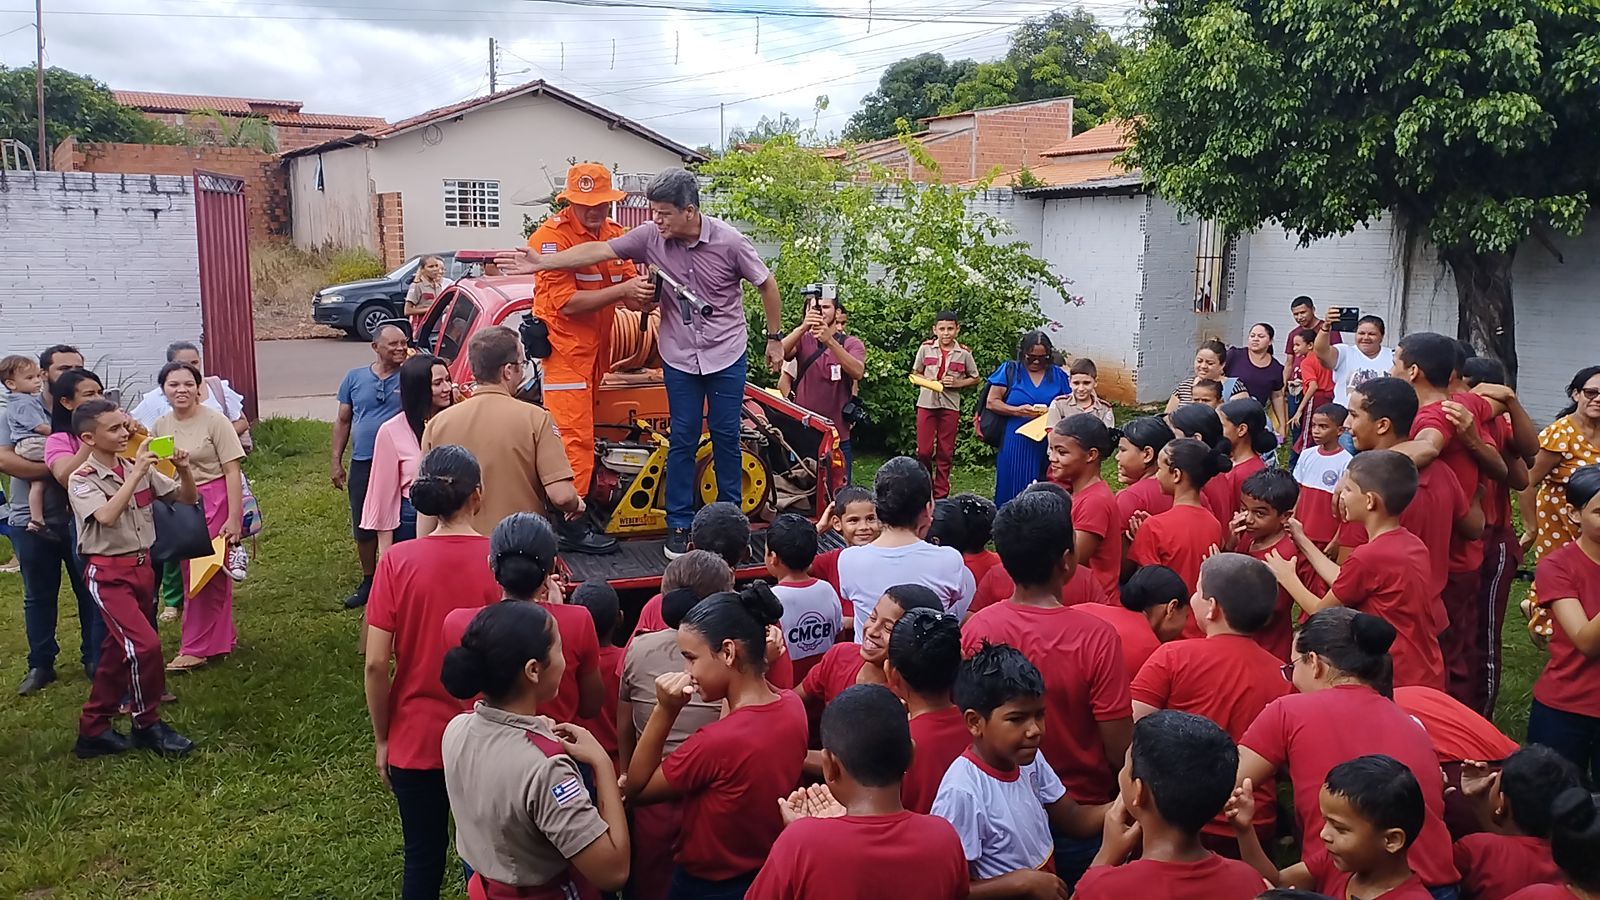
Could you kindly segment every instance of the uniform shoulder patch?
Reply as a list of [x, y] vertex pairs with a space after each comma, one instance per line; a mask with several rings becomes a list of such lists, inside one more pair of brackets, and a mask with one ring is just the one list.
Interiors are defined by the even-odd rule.
[[90, 496], [96, 493], [96, 489], [91, 483], [85, 482], [79, 482], [74, 485], [73, 490], [73, 494], [77, 496]]
[[572, 776], [562, 781], [551, 788], [551, 793], [558, 806], [564, 808], [579, 801], [588, 794], [579, 778]]
[[558, 245], [554, 242], [545, 242], [541, 244], [540, 251], [542, 253], [553, 253], [558, 252]]

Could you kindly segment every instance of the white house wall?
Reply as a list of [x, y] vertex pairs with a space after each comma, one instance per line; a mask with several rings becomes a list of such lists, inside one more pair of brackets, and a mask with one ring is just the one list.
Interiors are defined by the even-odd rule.
[[1147, 194], [1144, 226], [1143, 285], [1138, 336], [1139, 343], [1138, 400], [1143, 403], [1163, 401], [1170, 395], [1178, 381], [1192, 374], [1194, 350], [1202, 341], [1216, 337], [1234, 345], [1241, 342], [1236, 285], [1231, 282], [1225, 310], [1214, 313], [1194, 312], [1195, 257], [1199, 236], [1198, 221], [1180, 216], [1169, 203]]
[[1088, 357], [1096, 362], [1101, 393], [1111, 400], [1130, 401], [1135, 398], [1138, 363], [1139, 313], [1142, 289], [1143, 220], [1147, 200], [1142, 195], [1056, 200], [1019, 204], [1042, 208], [1040, 254], [1058, 274], [1070, 280], [1068, 291], [1084, 299], [1082, 306], [1069, 303], [1052, 289], [1041, 289], [1040, 302], [1053, 342], [1076, 357]]
[[1552, 242], [1565, 261], [1560, 263], [1544, 246], [1531, 240], [1520, 246], [1513, 267], [1512, 280], [1516, 314], [1519, 367], [1519, 394], [1537, 422], [1549, 422], [1569, 400], [1563, 392], [1576, 370], [1600, 363], [1600, 306], [1596, 300], [1600, 290], [1600, 213], [1590, 212], [1583, 234], [1576, 238], [1557, 236]]
[[[301, 248], [316, 248], [324, 246], [365, 248], [375, 253], [379, 251], [374, 199], [369, 169], [369, 146], [353, 146], [289, 159], [290, 174], [292, 237]], [[321, 190], [318, 186], [319, 167], [321, 172]]]
[[[676, 153], [547, 96], [526, 95], [467, 112], [463, 117], [418, 129], [380, 142], [372, 152], [372, 178], [377, 192], [401, 192], [406, 246], [411, 255], [435, 250], [496, 248], [523, 244], [522, 218], [525, 213], [537, 218], [549, 210], [545, 201], [564, 180], [570, 157], [617, 167], [624, 173], [654, 173], [683, 163]], [[448, 179], [499, 180], [501, 207], [499, 228], [446, 227], [444, 223], [444, 181]]]

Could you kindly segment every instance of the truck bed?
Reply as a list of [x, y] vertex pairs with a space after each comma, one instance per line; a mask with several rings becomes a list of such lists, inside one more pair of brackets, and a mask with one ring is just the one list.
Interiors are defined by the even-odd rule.
[[[664, 554], [665, 538], [622, 539], [617, 553], [602, 556], [582, 554], [563, 554], [561, 558], [573, 582], [596, 580], [606, 581], [619, 589], [648, 587], [655, 590], [668, 562]], [[739, 580], [764, 576], [765, 568], [762, 562], [766, 552], [765, 528], [752, 531], [750, 542], [750, 565], [739, 569]], [[818, 554], [844, 547], [843, 539], [834, 532], [819, 536]], [[645, 584], [653, 580], [655, 585]]]

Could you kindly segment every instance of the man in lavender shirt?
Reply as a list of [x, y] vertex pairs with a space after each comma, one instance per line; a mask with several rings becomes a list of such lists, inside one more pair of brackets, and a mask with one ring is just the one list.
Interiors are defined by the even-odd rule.
[[581, 268], [620, 258], [653, 265], [687, 288], [698, 303], [689, 302], [669, 288], [658, 292], [661, 306], [659, 344], [669, 405], [670, 437], [666, 476], [667, 558], [688, 552], [695, 497], [695, 453], [703, 427], [711, 433], [719, 500], [738, 503], [742, 493], [739, 427], [747, 369], [748, 326], [744, 309], [741, 280], [756, 285], [761, 295], [765, 316], [767, 366], [776, 372], [782, 364], [781, 301], [778, 285], [746, 237], [725, 222], [701, 213], [698, 183], [692, 174], [677, 167], [659, 173], [645, 189], [654, 220], [609, 241], [592, 241], [549, 255], [522, 248], [496, 257], [501, 271], [510, 274]]

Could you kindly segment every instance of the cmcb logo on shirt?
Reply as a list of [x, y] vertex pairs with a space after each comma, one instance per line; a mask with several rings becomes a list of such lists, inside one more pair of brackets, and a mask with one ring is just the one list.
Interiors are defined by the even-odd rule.
[[786, 635], [787, 641], [801, 652], [795, 655], [811, 655], [832, 644], [834, 635], [834, 626], [832, 622], [816, 610], [803, 613]]

